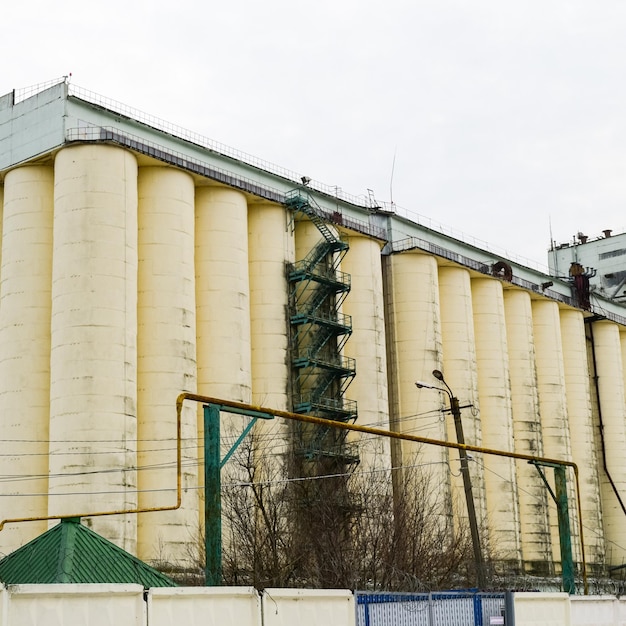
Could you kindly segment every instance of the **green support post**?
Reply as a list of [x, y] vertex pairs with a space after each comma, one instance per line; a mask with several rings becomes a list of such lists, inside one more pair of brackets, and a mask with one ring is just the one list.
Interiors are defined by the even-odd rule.
[[[563, 591], [572, 594], [576, 592], [575, 581], [575, 573], [572, 553], [571, 534], [569, 518], [566, 477], [566, 466], [552, 462], [538, 461], [528, 461], [535, 466], [557, 508], [562, 574]], [[555, 493], [551, 488], [540, 466], [553, 467], [555, 479]], [[585, 594], [587, 588], [585, 582]]]
[[204, 472], [205, 490], [205, 586], [217, 586], [221, 584], [222, 574], [222, 538], [221, 505], [220, 445], [220, 406], [210, 404], [204, 406]]
[[575, 575], [572, 551], [571, 535], [569, 519], [566, 477], [566, 468], [563, 466], [554, 467], [556, 501], [557, 507], [561, 557], [563, 590], [570, 594], [574, 594], [576, 589], [575, 584]]
[[[206, 404], [204, 408], [204, 443], [205, 515], [205, 586], [219, 586], [222, 581], [222, 532], [221, 511], [221, 468], [229, 459], [240, 444], [252, 429], [257, 419], [273, 419], [273, 414], [266, 412], [260, 412], [252, 408], [246, 409], [225, 406], [218, 404]], [[222, 460], [220, 460], [220, 413], [223, 408], [232, 413], [253, 417], [240, 436]]]

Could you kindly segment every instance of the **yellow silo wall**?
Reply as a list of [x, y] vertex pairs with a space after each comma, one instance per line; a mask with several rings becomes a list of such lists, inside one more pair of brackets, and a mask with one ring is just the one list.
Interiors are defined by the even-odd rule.
[[[543, 456], [543, 448], [537, 380], [536, 355], [531, 298], [527, 292], [516, 289], [509, 289], [504, 291], [504, 300], [509, 360], [515, 452], [536, 456]], [[536, 467], [521, 461], [516, 463], [520, 517], [522, 552], [525, 570], [531, 573], [544, 574], [554, 574], [548, 507], [548, 493]]]
[[[537, 375], [537, 385], [544, 455], [554, 459], [572, 461], [567, 410], [566, 392], [559, 308], [558, 303], [545, 299], [537, 299], [532, 303]], [[574, 474], [568, 473], [568, 495], [570, 503], [570, 526], [573, 548], [577, 553], [578, 519], [575, 503]], [[550, 502], [549, 510], [552, 545], [552, 554], [554, 562], [560, 562], [559, 530], [557, 512], [554, 503]], [[553, 471], [548, 469], [544, 472], [553, 484]]]
[[[197, 386], [198, 394], [250, 403], [252, 389], [250, 316], [250, 287], [248, 271], [248, 241], [247, 202], [244, 194], [235, 190], [217, 186], [196, 188], [195, 215], [196, 320], [197, 336]], [[247, 422], [247, 418], [221, 412], [220, 422], [222, 458], [226, 455]], [[202, 466], [204, 466], [204, 441], [203, 408], [198, 406], [198, 448]], [[200, 528], [204, 521], [204, 504], [199, 508]], [[199, 477], [200, 486], [205, 483], [202, 470]], [[203, 491], [199, 496], [203, 503]]]
[[[287, 312], [288, 292], [286, 277], [286, 263], [293, 263], [295, 256], [294, 234], [289, 222], [291, 217], [282, 205], [263, 201], [253, 201], [248, 204], [248, 251], [250, 296], [252, 403], [282, 410], [290, 410], [288, 391], [289, 383], [289, 338]], [[286, 451], [288, 424], [283, 420], [257, 420], [254, 430], [254, 453], [259, 471], [264, 471], [264, 477], [276, 475], [281, 472], [280, 464], [276, 463]]]
[[[478, 376], [479, 403], [484, 447], [497, 450], [514, 451], [513, 424], [507, 343], [502, 284], [499, 280], [487, 278], [473, 278], [472, 283], [472, 297]], [[511, 459], [489, 455], [482, 455], [485, 471], [488, 519], [490, 534], [490, 547], [496, 560], [521, 561], [520, 529], [517, 486], [514, 463]]]
[[[0, 187], [0, 207], [5, 196], [1, 231], [7, 234], [3, 248], [0, 275], [0, 403], [0, 438], [6, 447], [0, 458], [0, 476], [20, 475], [28, 477], [24, 482], [0, 481], [0, 518], [47, 516], [48, 468], [48, 430], [50, 402], [50, 355], [52, 228], [54, 197], [53, 169], [49, 166], [28, 166], [9, 171], [5, 177], [4, 188]], [[9, 525], [0, 533], [0, 553], [7, 554], [46, 530], [46, 522]], [[18, 498], [10, 495], [19, 493], [24, 494]]]
[[0, 180], [0, 264], [1, 262], [2, 241], [3, 225], [2, 227], [3, 219], [4, 195], [4, 184]]
[[286, 263], [295, 261], [294, 236], [288, 222], [288, 216], [284, 207], [274, 203], [258, 201], [250, 203], [248, 210], [248, 234], [251, 325], [252, 399], [253, 404], [288, 410], [289, 350], [287, 309], [288, 289], [285, 273]]
[[[349, 250], [342, 262], [342, 270], [351, 275], [351, 291], [343, 306], [343, 312], [352, 317], [352, 334], [344, 349], [345, 355], [355, 359], [357, 373], [346, 394], [358, 403], [358, 424], [389, 430], [389, 418], [383, 293], [382, 286], [382, 270], [379, 244], [376, 240], [362, 236], [348, 236]], [[390, 447], [388, 439], [365, 436], [349, 436], [349, 440], [358, 444], [360, 460], [359, 471], [366, 472], [371, 469], [390, 467]]]
[[[432, 370], [441, 368], [441, 322], [439, 308], [437, 265], [435, 257], [425, 254], [410, 252], [392, 255], [388, 266], [391, 308], [389, 322], [393, 327], [393, 344], [389, 346], [394, 388], [392, 398], [390, 429], [398, 432], [441, 440], [447, 439], [443, 410], [447, 407], [447, 396], [432, 389], [416, 388], [415, 381], [433, 383]], [[450, 483], [447, 451], [444, 447], [417, 444], [401, 440], [397, 446], [394, 439], [395, 455], [394, 464], [409, 468], [418, 465], [417, 470], [410, 470], [408, 475], [427, 476], [429, 481], [429, 491], [428, 498], [441, 515], [449, 515], [450, 497]]]
[[[182, 171], [164, 167], [140, 167], [138, 179], [138, 387], [137, 402], [138, 424], [138, 481], [140, 509], [172, 506], [176, 501], [177, 474], [176, 467], [176, 398], [181, 391], [196, 392], [196, 348], [194, 238], [194, 183], [192, 177]], [[196, 407], [187, 402], [182, 409], [182, 479], [183, 495], [181, 507], [177, 510], [142, 514], [138, 520], [138, 558], [180, 565], [188, 554], [186, 548], [196, 528], [198, 504], [197, 450], [195, 442], [197, 436]]]
[[[53, 238], [50, 409], [50, 451], [49, 514], [70, 515], [88, 512], [134, 509], [137, 503], [135, 467], [136, 403], [137, 227], [137, 164], [133, 155], [119, 148], [99, 145], [79, 145], [62, 149], [55, 158], [54, 226]], [[136, 515], [93, 518], [93, 528], [126, 550], [135, 551]]]
[[[464, 268], [440, 265], [438, 273], [443, 359], [443, 371], [445, 379], [462, 406], [461, 413], [465, 443], [478, 446], [482, 445], [482, 437], [479, 416], [475, 340], [474, 333], [470, 273]], [[468, 465], [470, 473], [475, 510], [480, 528], [486, 516], [484, 472], [482, 465], [473, 461], [475, 454], [471, 454]], [[452, 470], [453, 502], [456, 514], [462, 519], [467, 520], [467, 512], [458, 449], [449, 449], [448, 454]], [[450, 441], [458, 441], [452, 414], [447, 415], [447, 436]], [[431, 384], [439, 385], [438, 381], [432, 377]], [[481, 527], [482, 535], [487, 530]]]
[[605, 555], [605, 544], [602, 529], [602, 518], [597, 455], [595, 443], [590, 383], [584, 320], [582, 311], [562, 308], [560, 312], [560, 320], [565, 378], [565, 388], [571, 445], [572, 459], [578, 465], [582, 516], [585, 529], [584, 537], [587, 562], [591, 565], [603, 563]]
[[198, 388], [200, 394], [244, 402], [249, 402], [251, 398], [250, 297], [248, 266], [248, 243], [247, 204], [244, 194], [235, 190], [219, 187], [197, 187], [196, 192], [196, 228], [195, 251], [196, 277]]
[[[295, 240], [295, 261], [303, 260], [309, 252], [320, 242], [323, 241], [322, 235], [317, 227], [309, 219], [298, 219], [295, 223], [295, 228], [294, 232]], [[327, 225], [333, 232], [337, 232], [331, 224]]]
[[[618, 325], [608, 321], [601, 321], [592, 323], [592, 330], [595, 358], [599, 405], [603, 427], [602, 427], [607, 470], [624, 503], [626, 490], [626, 426], [624, 380], [624, 370]], [[622, 565], [626, 557], [626, 525], [624, 521], [624, 513], [610, 483], [608, 474], [604, 471], [600, 473], [603, 518], [608, 561], [612, 565]]]

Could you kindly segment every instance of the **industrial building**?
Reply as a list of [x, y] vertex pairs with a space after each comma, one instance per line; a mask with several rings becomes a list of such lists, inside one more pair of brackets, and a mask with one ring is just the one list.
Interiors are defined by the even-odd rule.
[[624, 257], [626, 253], [626, 233], [614, 235], [612, 229], [605, 229], [600, 236], [591, 237], [580, 232], [568, 242], [560, 243], [553, 242], [548, 253], [550, 275], [565, 277], [569, 276], [571, 267], [574, 262], [582, 267], [589, 281], [590, 290], [608, 298], [622, 303], [626, 302], [626, 267], [624, 263]]
[[[30, 92], [13, 91], [0, 98], [0, 197], [2, 233], [0, 281], [0, 519], [63, 516], [164, 506], [171, 502], [176, 479], [172, 461], [176, 397], [184, 391], [455, 442], [447, 395], [416, 386], [416, 380], [436, 384], [432, 370], [440, 370], [462, 406], [466, 443], [487, 448], [573, 461], [579, 466], [585, 558], [597, 571], [622, 564], [626, 555], [626, 368], [626, 308], [559, 267], [559, 277], [546, 274], [424, 226], [392, 205], [380, 205], [367, 197], [352, 197], [298, 174], [276, 167], [62, 81]], [[529, 573], [560, 561], [557, 522], [549, 494], [536, 467], [507, 458], [476, 454], [469, 460], [477, 511], [497, 557]], [[154, 514], [93, 517], [93, 529], [145, 561], [182, 553], [201, 521], [197, 444], [184, 447], [183, 501], [180, 509]], [[288, 438], [295, 454], [345, 465], [400, 467], [413, 462], [417, 450], [406, 442], [376, 441], [374, 448], [331, 435], [317, 436], [303, 429]], [[465, 515], [454, 499], [462, 491], [457, 450], [423, 446], [419, 462], [430, 464], [439, 495], [459, 519]], [[0, 553], [9, 553], [48, 529], [48, 521], [7, 524], [0, 534]], [[182, 439], [196, 443], [203, 432], [195, 406], [183, 410]], [[569, 494], [575, 559], [581, 560], [575, 493]]]

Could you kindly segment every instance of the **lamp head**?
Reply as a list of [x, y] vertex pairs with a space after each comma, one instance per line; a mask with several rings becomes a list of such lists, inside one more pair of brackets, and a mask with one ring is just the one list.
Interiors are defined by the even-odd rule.
[[434, 387], [433, 386], [427, 383], [420, 381], [416, 381], [415, 384], [418, 389], [425, 388], [429, 389]]
[[444, 382], [444, 377], [441, 371], [436, 369], [432, 371], [433, 376], [440, 381]]

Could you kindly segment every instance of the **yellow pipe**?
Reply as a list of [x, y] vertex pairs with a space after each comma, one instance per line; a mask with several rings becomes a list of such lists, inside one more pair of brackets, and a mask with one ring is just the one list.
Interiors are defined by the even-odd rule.
[[472, 445], [438, 440], [369, 427], [335, 421], [303, 414], [299, 414], [267, 408], [262, 406], [221, 399], [189, 393], [181, 393], [176, 400], [177, 414], [179, 422], [184, 400], [189, 400], [209, 404], [215, 404], [236, 409], [266, 413], [279, 417], [309, 423], [397, 439], [412, 441], [419, 443], [439, 446], [511, 458], [555, 465], [559, 465], [573, 468], [575, 479], [581, 548], [582, 572], [584, 588], [584, 594], [588, 596], [588, 586], [583, 533], [582, 510], [580, 495], [578, 467], [574, 462], [513, 452], [496, 450]]
[[[575, 478], [581, 551], [584, 594], [588, 596], [588, 587], [584, 546], [578, 468], [574, 462], [535, 456], [519, 453], [495, 450], [472, 445], [431, 439], [423, 437], [330, 420], [312, 416], [267, 408], [260, 405], [254, 405], [185, 392], [178, 395], [176, 402], [177, 422], [177, 502], [175, 506], [154, 508], [76, 514], [66, 517], [91, 517], [108, 515], [142, 513], [178, 509], [181, 504], [181, 420], [183, 401], [189, 400], [206, 404], [215, 404], [227, 407], [270, 414], [282, 418], [358, 432], [421, 443], [517, 459], [573, 467]], [[58, 519], [58, 516], [6, 519], [0, 522], [0, 532], [6, 523], [12, 523]]]
[[19, 518], [11, 518], [0, 521], [0, 532], [4, 529], [5, 524], [12, 523], [51, 520], [69, 517], [89, 517], [143, 513], [172, 510], [180, 508], [182, 501], [181, 458], [181, 433], [182, 429], [181, 422], [182, 404], [184, 393], [177, 398], [177, 497], [176, 504], [171, 506], [119, 510], [95, 512], [78, 513], [69, 515], [57, 516], [46, 516]]

